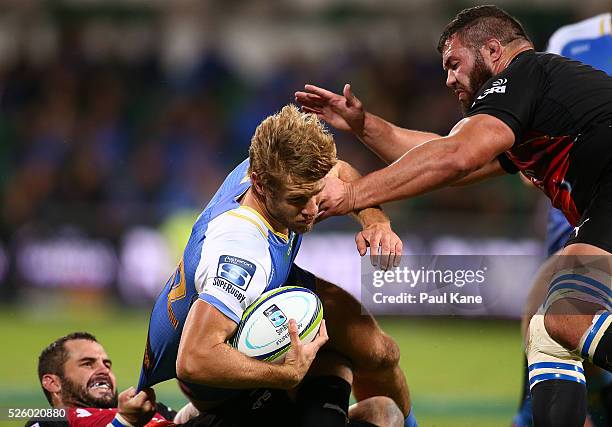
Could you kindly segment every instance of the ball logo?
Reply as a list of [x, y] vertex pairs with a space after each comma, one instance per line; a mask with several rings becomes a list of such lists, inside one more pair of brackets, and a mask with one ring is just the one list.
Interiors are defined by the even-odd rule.
[[506, 83], [507, 83], [507, 79], [503, 78], [502, 79], [498, 79], [493, 82], [492, 85], [494, 87], [502, 85]]
[[284, 324], [287, 320], [287, 318], [277, 305], [273, 304], [265, 310], [264, 309], [264, 314], [272, 324], [276, 328], [277, 328]]
[[241, 258], [226, 255], [222, 255], [219, 259], [217, 272], [217, 276], [221, 277], [239, 288], [245, 289], [251, 281], [257, 267], [252, 263]]

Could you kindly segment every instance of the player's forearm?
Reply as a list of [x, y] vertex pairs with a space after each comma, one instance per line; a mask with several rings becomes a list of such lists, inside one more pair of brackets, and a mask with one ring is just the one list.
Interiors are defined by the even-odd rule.
[[363, 134], [357, 135], [360, 140], [387, 164], [394, 162], [411, 149], [424, 142], [432, 139], [439, 138], [439, 135], [432, 133], [406, 129], [397, 126], [371, 113], [366, 113], [364, 123]]
[[463, 186], [476, 183], [485, 180], [485, 179], [503, 175], [506, 173], [496, 158], [482, 167], [472, 172], [468, 175], [451, 184], [454, 186]]
[[417, 146], [393, 164], [383, 169], [374, 172], [354, 182], [353, 187], [354, 209], [362, 209], [367, 206], [374, 206], [391, 201], [409, 198], [449, 185], [467, 176], [472, 172], [480, 167], [461, 154], [457, 145], [452, 139], [448, 137]]
[[[239, 389], [264, 387], [286, 389], [294, 387], [298, 380], [293, 372], [284, 365], [280, 364], [273, 364], [248, 357], [225, 343], [219, 343], [206, 350], [193, 350], [188, 357], [183, 357], [179, 354], [177, 362], [177, 375], [179, 379], [187, 382], [209, 386]], [[206, 346], [197, 346], [201, 348]]]
[[[372, 207], [354, 211], [351, 214], [360, 225], [364, 229], [373, 224], [378, 223], [389, 223], [390, 221], [388, 217], [378, 205], [374, 207]], [[347, 162], [339, 160], [337, 166], [337, 172], [338, 178], [345, 182], [352, 182], [362, 177], [362, 175], [352, 166]]]

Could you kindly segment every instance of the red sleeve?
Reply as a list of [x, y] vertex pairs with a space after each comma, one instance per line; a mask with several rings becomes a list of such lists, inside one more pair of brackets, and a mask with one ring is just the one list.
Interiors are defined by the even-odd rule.
[[[87, 408], [69, 408], [67, 416], [70, 427], [104, 427], [113, 420], [117, 412], [116, 408], [109, 409]], [[166, 420], [161, 414], [156, 413], [151, 420], [147, 423], [145, 427], [168, 427], [176, 425], [168, 420]]]
[[69, 408], [67, 416], [70, 427], [100, 427], [105, 426], [113, 420], [117, 412], [116, 408], [109, 409], [87, 408]]

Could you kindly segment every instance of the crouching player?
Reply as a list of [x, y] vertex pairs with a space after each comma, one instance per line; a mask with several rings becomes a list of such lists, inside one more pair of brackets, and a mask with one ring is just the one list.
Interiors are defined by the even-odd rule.
[[[256, 389], [289, 390], [297, 386], [305, 376], [318, 350], [327, 340], [326, 323], [322, 323], [319, 337], [306, 346], [294, 340], [284, 363], [275, 365], [247, 357], [228, 345], [227, 341], [234, 333], [245, 309], [264, 292], [287, 284], [305, 286], [315, 291], [323, 301], [330, 334], [328, 348], [348, 359], [355, 374], [355, 390], [359, 399], [380, 395], [390, 396], [407, 416], [406, 425], [416, 425], [410, 410], [409, 396], [404, 376], [398, 365], [399, 353], [397, 344], [381, 330], [370, 316], [361, 316], [360, 305], [337, 287], [316, 279], [293, 264], [303, 234], [311, 229], [318, 215], [317, 194], [322, 190], [324, 177], [331, 173], [345, 181], [359, 176], [345, 162], [337, 162], [334, 141], [315, 115], [302, 113], [294, 106], [286, 106], [278, 114], [268, 117], [258, 126], [250, 146], [249, 157], [231, 172], [197, 220], [178, 267], [158, 298], [152, 312], [139, 386], [139, 390], [176, 377], [182, 389], [200, 411], [214, 412], [226, 402], [246, 395]], [[401, 242], [391, 230], [386, 216], [378, 209], [366, 209], [357, 213], [364, 229], [359, 238], [366, 240], [375, 252], [381, 244], [387, 259], [401, 253]], [[318, 382], [319, 395], [337, 389], [337, 384]], [[256, 404], [245, 409], [244, 418], [252, 423], [257, 416]], [[296, 329], [293, 321], [289, 330]], [[331, 411], [335, 405], [326, 405]]]

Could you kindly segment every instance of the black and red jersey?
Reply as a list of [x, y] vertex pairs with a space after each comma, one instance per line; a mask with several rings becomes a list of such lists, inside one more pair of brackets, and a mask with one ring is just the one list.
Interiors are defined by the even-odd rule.
[[514, 146], [498, 159], [505, 170], [513, 173], [520, 171], [549, 196], [554, 206], [563, 211], [570, 223], [576, 225], [582, 213], [586, 209], [601, 176], [612, 160], [612, 141], [602, 129], [612, 125], [612, 78], [605, 73], [589, 66], [557, 55], [528, 50], [517, 55], [505, 70], [493, 77], [480, 88], [467, 115], [486, 114], [491, 115], [501, 120], [511, 128], [515, 136]]

